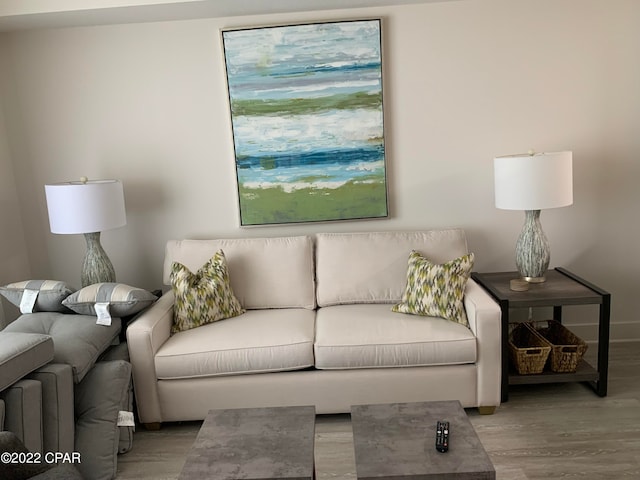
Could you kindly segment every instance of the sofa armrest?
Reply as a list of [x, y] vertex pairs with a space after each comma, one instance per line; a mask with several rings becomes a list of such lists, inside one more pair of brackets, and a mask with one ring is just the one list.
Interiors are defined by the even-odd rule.
[[140, 422], [147, 424], [160, 422], [162, 418], [158, 392], [157, 378], [154, 359], [159, 348], [168, 340], [173, 320], [173, 308], [174, 300], [173, 293], [169, 291], [163, 295], [160, 299], [140, 314], [128, 327], [126, 333], [129, 352], [132, 368], [134, 388]]
[[478, 393], [477, 391], [478, 407], [494, 407], [500, 405], [501, 395], [501, 374], [502, 370], [501, 357], [502, 348], [501, 331], [501, 311], [499, 306], [485, 290], [472, 279], [469, 279], [466, 287], [464, 303], [470, 327], [477, 339]]

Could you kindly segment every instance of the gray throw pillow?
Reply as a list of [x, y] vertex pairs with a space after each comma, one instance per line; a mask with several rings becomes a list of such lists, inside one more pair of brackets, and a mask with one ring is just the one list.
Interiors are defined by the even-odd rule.
[[63, 305], [80, 314], [87, 315], [96, 315], [95, 303], [108, 303], [109, 314], [113, 317], [123, 317], [132, 315], [142, 310], [157, 300], [157, 297], [151, 293], [143, 289], [117, 283], [97, 283], [83, 288], [69, 296], [63, 301]]
[[34, 291], [36, 296], [32, 309], [21, 313], [42, 312], [69, 312], [69, 309], [61, 303], [76, 290], [64, 282], [52, 280], [25, 280], [27, 281], [16, 282], [0, 287], [0, 294], [4, 296], [7, 300], [19, 308], [26, 290]]
[[[99, 362], [118, 360], [130, 361], [128, 346], [126, 342], [122, 342], [117, 345], [111, 346], [100, 358]], [[129, 452], [133, 446], [133, 435], [135, 431], [135, 426], [121, 425], [119, 428], [120, 434], [118, 452], [122, 454]], [[120, 410], [125, 412], [129, 412], [133, 415], [134, 406], [133, 403], [134, 398], [133, 383], [131, 380], [128, 389], [123, 394]]]
[[122, 403], [127, 394], [131, 378], [131, 364], [122, 360], [97, 362], [81, 383], [75, 387], [76, 438], [75, 445], [76, 450], [80, 453], [82, 461], [77, 467], [85, 477], [97, 480], [109, 480], [116, 477], [117, 470], [117, 458], [120, 432], [117, 422]]

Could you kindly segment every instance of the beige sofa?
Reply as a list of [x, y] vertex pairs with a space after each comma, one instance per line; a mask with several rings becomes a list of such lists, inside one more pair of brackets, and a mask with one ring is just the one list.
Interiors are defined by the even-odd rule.
[[406, 283], [408, 255], [414, 249], [434, 263], [443, 263], [468, 253], [465, 232], [459, 228], [439, 231], [336, 234], [266, 238], [168, 241], [164, 265], [164, 284], [170, 285], [170, 267], [175, 260], [195, 272], [220, 248], [225, 252], [233, 291], [247, 312], [242, 315], [171, 335], [174, 296], [170, 290], [128, 326], [127, 333], [139, 419], [150, 427], [165, 422], [204, 419], [209, 409], [297, 405], [314, 405], [319, 414], [349, 412], [351, 405], [358, 404], [458, 399], [464, 407], [480, 407], [481, 413], [492, 413], [500, 401], [500, 308], [474, 280], [468, 281], [463, 302], [471, 328], [440, 318], [394, 313], [390, 307], [401, 299]]

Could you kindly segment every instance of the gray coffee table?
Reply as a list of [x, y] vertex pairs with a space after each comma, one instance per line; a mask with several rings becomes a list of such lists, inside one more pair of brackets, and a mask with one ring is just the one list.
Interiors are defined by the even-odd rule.
[[214, 478], [218, 480], [243, 479], [275, 479], [308, 480], [314, 478], [314, 456], [315, 406], [302, 406], [298, 407], [284, 407], [245, 409], [210, 410], [187, 457], [179, 480], [200, 480], [206, 478]]
[[[351, 418], [354, 438], [357, 478], [364, 480], [369, 479], [420, 480], [424, 479], [495, 480], [495, 470], [464, 410], [458, 401], [439, 401], [435, 402], [351, 406]], [[450, 422], [450, 444], [448, 453], [441, 453], [435, 450], [435, 429], [437, 420], [446, 420]]]

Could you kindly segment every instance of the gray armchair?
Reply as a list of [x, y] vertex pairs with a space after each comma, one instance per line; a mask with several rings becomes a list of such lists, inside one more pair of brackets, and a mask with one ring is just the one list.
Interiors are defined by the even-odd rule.
[[42, 438], [42, 385], [39, 381], [26, 377], [53, 360], [54, 354], [53, 340], [50, 336], [36, 333], [10, 332], [0, 331], [0, 429], [13, 431], [31, 452], [42, 452], [43, 447]]
[[115, 477], [117, 469], [117, 454], [131, 449], [133, 428], [117, 426], [118, 413], [122, 410], [132, 411], [131, 367], [128, 361], [128, 352], [125, 345], [115, 348], [121, 328], [121, 320], [113, 317], [111, 326], [97, 325], [95, 316], [49, 312], [39, 312], [22, 315], [0, 331], [0, 391], [0, 399], [5, 398], [5, 416], [4, 429], [13, 432], [30, 452], [48, 452], [79, 453], [82, 462], [74, 466], [86, 480], [108, 480]]

